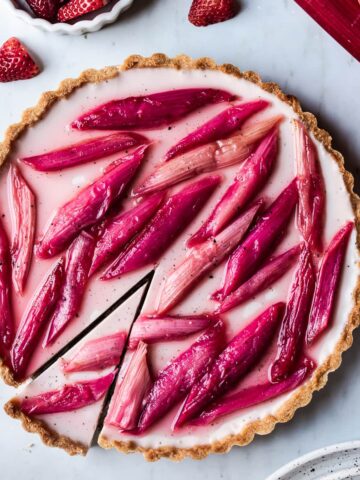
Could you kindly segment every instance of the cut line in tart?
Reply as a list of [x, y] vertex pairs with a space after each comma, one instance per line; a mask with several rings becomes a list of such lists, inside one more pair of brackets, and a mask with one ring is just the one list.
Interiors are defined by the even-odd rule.
[[[6, 382], [16, 384], [35, 377], [6, 408], [9, 414], [22, 417], [26, 428], [55, 431], [56, 443], [73, 453], [83, 453], [90, 444], [101, 409], [99, 444], [105, 448], [142, 452], [147, 459], [202, 457], [251, 442], [255, 434], [269, 433], [277, 422], [285, 422], [326, 383], [328, 373], [339, 366], [342, 352], [351, 345], [353, 329], [358, 325], [358, 198], [353, 192], [353, 179], [343, 166], [343, 157], [331, 147], [331, 136], [318, 128], [314, 115], [303, 113], [297, 100], [282, 93], [277, 85], [263, 82], [252, 72], [242, 73], [230, 65], [218, 66], [208, 59], [192, 60], [184, 56], [171, 60], [160, 54], [147, 58], [132, 56], [121, 66], [83, 73], [78, 80], [65, 80], [56, 92], [46, 92], [36, 108], [26, 111], [21, 123], [10, 128], [0, 151], [3, 166], [0, 181], [2, 204], [0, 238], [2, 304], [1, 333], [2, 374]], [[107, 336], [89, 344], [125, 309], [128, 301], [141, 310], [139, 317], [124, 330], [124, 336]], [[143, 281], [149, 284], [143, 303], [139, 291], [123, 303], [128, 292]], [[92, 415], [82, 433], [70, 419], [84, 417], [90, 409]], [[64, 371], [71, 383], [63, 384]], [[51, 378], [61, 370], [55, 385]], [[49, 411], [49, 398], [56, 398]]]

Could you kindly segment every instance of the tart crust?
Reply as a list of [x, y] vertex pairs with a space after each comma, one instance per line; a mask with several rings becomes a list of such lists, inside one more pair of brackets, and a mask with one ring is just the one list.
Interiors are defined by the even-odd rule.
[[[158, 53], [148, 57], [133, 55], [128, 57], [122, 65], [115, 67], [107, 67], [101, 70], [86, 70], [76, 79], [67, 79], [62, 82], [57, 90], [45, 92], [35, 107], [25, 110], [20, 122], [9, 127], [6, 132], [4, 141], [0, 145], [0, 166], [6, 161], [16, 140], [30, 127], [43, 118], [52, 105], [57, 101], [68, 96], [78, 88], [87, 83], [99, 83], [115, 77], [123, 71], [138, 68], [159, 68], [215, 70], [247, 80], [257, 85], [264, 90], [274, 95], [291, 107], [315, 137], [326, 149], [338, 165], [350, 198], [355, 218], [358, 249], [360, 242], [360, 197], [353, 192], [354, 180], [352, 174], [346, 171], [342, 154], [332, 148], [332, 138], [329, 133], [318, 127], [317, 120], [313, 114], [303, 111], [296, 97], [284, 94], [276, 83], [262, 81], [257, 73], [250, 71], [242, 72], [231, 64], [218, 65], [209, 58], [192, 59], [184, 54], [171, 59], [163, 54]], [[248, 424], [237, 435], [228, 435], [220, 441], [195, 446], [191, 448], [180, 448], [172, 446], [166, 446], [159, 448], [144, 448], [133, 441], [125, 442], [113, 441], [101, 436], [98, 442], [100, 446], [106, 449], [113, 448], [125, 453], [141, 452], [147, 461], [154, 461], [164, 457], [177, 461], [189, 457], [201, 459], [212, 453], [225, 453], [235, 446], [243, 446], [249, 444], [254, 438], [255, 434], [264, 435], [270, 433], [277, 423], [284, 423], [292, 419], [297, 409], [306, 406], [311, 400], [314, 392], [324, 387], [327, 382], [328, 374], [340, 367], [342, 354], [352, 345], [353, 337], [352, 332], [360, 323], [360, 277], [353, 293], [354, 304], [342, 334], [333, 352], [315, 371], [309, 381], [295, 391], [276, 413]], [[30, 418], [22, 413], [16, 401], [11, 399], [5, 406], [5, 411], [14, 418], [19, 418], [27, 431], [38, 432], [45, 444], [63, 448], [70, 454], [85, 454], [87, 449], [84, 445], [77, 443], [66, 437], [60, 436], [48, 428], [44, 422]], [[5, 382], [11, 385], [18, 385], [10, 370], [4, 363], [0, 363], [0, 374]]]

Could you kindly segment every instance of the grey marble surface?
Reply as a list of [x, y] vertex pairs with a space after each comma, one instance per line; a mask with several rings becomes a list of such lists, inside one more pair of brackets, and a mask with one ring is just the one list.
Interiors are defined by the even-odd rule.
[[[13, 19], [0, 3], [0, 42], [14, 35], [25, 41], [41, 59], [45, 71], [35, 79], [23, 83], [0, 84], [0, 138], [8, 125], [18, 120], [23, 109], [34, 104], [42, 91], [56, 87], [60, 80], [69, 76], [75, 76], [85, 68], [116, 64], [132, 53], [147, 55], [161, 51], [171, 55], [186, 53], [193, 56], [212, 56], [216, 61], [237, 64], [241, 69], [258, 71], [264, 79], [278, 82], [286, 92], [298, 96], [304, 107], [318, 115], [320, 125], [332, 133], [335, 146], [345, 154], [348, 167], [357, 176], [360, 187], [360, 64], [329, 37], [291, 0], [243, 0], [241, 14], [231, 21], [203, 29], [197, 29], [187, 22], [187, 12], [191, 0], [136, 0], [134, 7], [115, 24], [97, 33], [81, 37], [66, 37], [49, 35], [24, 25], [21, 21]], [[174, 480], [187, 478], [206, 480], [221, 479], [230, 480], [241, 479], [262, 480], [283, 464], [299, 455], [328, 444], [360, 438], [360, 416], [358, 412], [360, 393], [360, 338], [356, 333], [353, 348], [345, 354], [342, 368], [330, 376], [328, 386], [315, 396], [311, 405], [297, 413], [290, 423], [278, 426], [272, 435], [258, 438], [246, 448], [235, 448], [227, 455], [213, 456], [201, 462], [188, 460], [176, 465], [164, 460], [154, 464], [147, 464], [138, 456], [125, 456], [93, 448], [87, 458], [71, 458], [61, 451], [45, 448], [36, 436], [25, 433], [17, 422], [11, 421], [0, 411], [0, 474], [4, 480], [22, 479], [31, 480], [84, 479], [88, 480], [122, 478], [140, 479], [167, 478]], [[0, 385], [0, 404], [11, 396], [12, 389]]]

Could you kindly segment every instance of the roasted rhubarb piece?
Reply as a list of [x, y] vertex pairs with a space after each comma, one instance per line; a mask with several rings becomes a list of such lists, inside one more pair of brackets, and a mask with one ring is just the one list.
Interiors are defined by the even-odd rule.
[[315, 276], [311, 254], [307, 246], [303, 246], [294, 280], [291, 286], [285, 314], [281, 326], [278, 339], [277, 352], [276, 357], [270, 368], [269, 373], [271, 382], [275, 383], [284, 380], [292, 373], [294, 366], [302, 352], [304, 341], [315, 284]]
[[12, 276], [15, 290], [22, 295], [29, 271], [32, 257], [36, 223], [36, 206], [34, 194], [17, 167], [12, 165], [9, 171], [9, 195], [12, 213], [12, 222], [13, 236], [11, 249], [12, 257]]
[[340, 280], [349, 239], [354, 226], [353, 222], [348, 222], [343, 228], [338, 231], [331, 241], [322, 259], [316, 283], [315, 291], [306, 336], [307, 345], [313, 343], [329, 325], [334, 308], [336, 295]]
[[145, 400], [145, 406], [140, 418], [139, 425], [139, 431], [142, 432], [148, 428], [165, 415], [175, 404], [183, 399], [197, 381], [207, 370], [223, 347], [224, 343], [224, 323], [220, 320], [210, 327], [186, 350], [170, 363], [159, 373], [155, 382], [149, 394]]
[[54, 390], [37, 395], [33, 397], [29, 397], [22, 399], [20, 407], [22, 412], [30, 416], [66, 412], [77, 410], [97, 402], [103, 398], [115, 377], [115, 371], [105, 376], [97, 379], [65, 385], [60, 390]]
[[207, 328], [217, 320], [217, 317], [204, 314], [205, 315], [189, 316], [179, 316], [181, 315], [159, 317], [155, 316], [148, 317], [144, 316], [138, 318], [133, 327], [129, 342], [129, 349], [135, 349], [140, 341], [143, 341], [149, 344], [160, 342], [176, 340], [183, 338], [198, 332]]
[[120, 196], [124, 192], [125, 188], [134, 175], [144, 156], [147, 146], [141, 146], [132, 153], [113, 163], [107, 167], [102, 176], [86, 187], [74, 198], [60, 208], [56, 213], [43, 237], [40, 242], [37, 249], [37, 256], [41, 258], [48, 258], [53, 256], [64, 250], [80, 231], [94, 224], [102, 219], [112, 205]]
[[164, 194], [160, 192], [150, 196], [132, 208], [126, 211], [106, 219], [104, 223], [98, 230], [98, 237], [94, 254], [90, 275], [91, 275], [105, 265], [117, 255], [119, 254], [122, 248], [131, 240], [133, 236], [139, 232], [156, 212], [164, 198]]
[[278, 303], [271, 306], [263, 312], [254, 320], [235, 336], [217, 358], [208, 371], [194, 384], [183, 405], [176, 422], [175, 427], [181, 426], [186, 422], [203, 411], [206, 406], [228, 391], [235, 386], [244, 375], [254, 366], [270, 343], [279, 323], [283, 313], [285, 304]]
[[45, 347], [52, 343], [64, 329], [69, 322], [77, 315], [80, 308], [88, 280], [95, 243], [94, 237], [87, 233], [82, 232], [72, 243], [67, 253], [65, 277], [62, 286], [59, 298], [55, 310], [52, 315], [44, 344]]
[[148, 394], [151, 387], [151, 378], [147, 362], [147, 345], [140, 341], [136, 350], [132, 355], [123, 378], [119, 378], [111, 403], [108, 414], [105, 420], [106, 424], [114, 426], [122, 431], [133, 430], [137, 427], [143, 405], [144, 397]]
[[259, 270], [236, 290], [227, 296], [218, 308], [216, 313], [224, 313], [252, 298], [265, 289], [269, 287], [286, 273], [294, 264], [300, 253], [301, 248], [300, 244], [277, 256], [269, 259], [260, 270]]
[[35, 169], [43, 172], [60, 170], [97, 160], [136, 146], [147, 143], [147, 139], [141, 135], [134, 133], [117, 132], [107, 135], [93, 138], [71, 145], [67, 147], [31, 157], [25, 157], [20, 160]]
[[126, 249], [110, 266], [101, 278], [107, 280], [121, 276], [121, 275], [155, 262], [190, 223], [204, 205], [220, 182], [220, 176], [208, 176], [190, 184], [177, 193], [173, 195], [166, 201], [143, 231], [134, 239]]
[[221, 138], [224, 138], [240, 128], [244, 121], [254, 114], [268, 106], [268, 102], [263, 100], [256, 100], [230, 107], [216, 116], [182, 139], [167, 152], [165, 156], [165, 161], [167, 161], [178, 155], [185, 153], [194, 148], [217, 140]]
[[181, 89], [161, 92], [145, 96], [130, 97], [119, 100], [115, 100], [100, 106], [88, 112], [80, 117], [72, 123], [72, 127], [80, 130], [99, 129], [111, 130], [118, 129], [152, 129], [164, 126], [181, 119], [188, 114], [206, 105], [234, 100], [234, 96], [226, 91], [208, 88], [194, 88], [192, 89]]
[[157, 300], [156, 310], [157, 314], [163, 314], [167, 312], [176, 305], [196, 282], [206, 273], [210, 271], [218, 265], [237, 245], [246, 232], [263, 203], [258, 201], [244, 212], [241, 216], [215, 237], [187, 250], [185, 257], [166, 277]]
[[299, 363], [295, 371], [289, 377], [282, 381], [274, 384], [269, 381], [256, 385], [241, 389], [235, 393], [227, 396], [215, 402], [204, 411], [196, 418], [189, 422], [193, 425], [201, 426], [211, 424], [219, 418], [249, 407], [268, 401], [293, 390], [302, 385], [315, 369], [316, 365], [310, 358], [305, 357]]
[[166, 189], [172, 186], [202, 173], [228, 167], [243, 162], [253, 152], [257, 142], [259, 141], [282, 120], [282, 116], [276, 116], [259, 122], [244, 126], [238, 135], [201, 146], [189, 152], [179, 156], [168, 162], [164, 162], [158, 165], [150, 175], [139, 185], [135, 189], [133, 194], [137, 196], [156, 191]]
[[22, 379], [26, 371], [27, 366], [36, 346], [40, 336], [51, 315], [60, 296], [64, 275], [64, 259], [60, 259], [53, 268], [36, 294], [30, 305], [27, 309], [16, 332], [16, 336], [11, 349], [11, 363], [14, 374], [17, 379]]
[[119, 332], [114, 334], [90, 340], [81, 347], [69, 361], [62, 360], [62, 369], [64, 373], [69, 373], [85, 371], [98, 371], [110, 367], [118, 365], [124, 348], [127, 336], [125, 332]]
[[262, 141], [254, 153], [242, 166], [236, 176], [234, 181], [217, 204], [209, 217], [199, 230], [189, 240], [187, 245], [192, 246], [209, 238], [218, 234], [234, 217], [262, 188], [269, 176], [276, 158], [278, 149], [278, 131], [274, 128]]
[[317, 154], [316, 148], [308, 134], [303, 124], [298, 120], [294, 120], [295, 151], [297, 170], [297, 179], [299, 195], [299, 206], [297, 214], [297, 221], [298, 227], [305, 241], [309, 244], [310, 248], [316, 252], [322, 252], [322, 240], [325, 206], [325, 187]]
[[213, 298], [222, 301], [239, 286], [253, 275], [263, 260], [267, 257], [274, 245], [281, 237], [286, 227], [289, 222], [298, 200], [298, 193], [295, 178], [277, 198], [264, 213], [255, 226], [245, 239], [233, 253], [229, 259], [226, 268], [224, 280], [221, 289], [213, 294]]
[[13, 315], [11, 301], [11, 263], [9, 242], [4, 227], [0, 221], [0, 303], [0, 354], [4, 359], [7, 358], [14, 336], [14, 330]]

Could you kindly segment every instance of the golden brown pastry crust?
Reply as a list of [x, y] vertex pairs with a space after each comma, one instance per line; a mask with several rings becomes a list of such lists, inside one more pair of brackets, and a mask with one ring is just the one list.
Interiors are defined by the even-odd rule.
[[[332, 148], [332, 139], [329, 133], [318, 127], [316, 117], [308, 112], [303, 112], [299, 102], [295, 97], [284, 94], [276, 83], [262, 81], [258, 74], [251, 71], [242, 72], [231, 64], [218, 65], [208, 57], [195, 60], [183, 55], [171, 59], [163, 54], [155, 54], [147, 58], [137, 55], [130, 56], [120, 67], [108, 67], [100, 71], [92, 70], [84, 71], [79, 78], [64, 80], [57, 90], [44, 93], [35, 107], [25, 111], [20, 123], [13, 125], [7, 130], [4, 142], [0, 146], [0, 165], [5, 162], [12, 149], [14, 143], [28, 128], [42, 118], [54, 102], [68, 96], [75, 90], [85, 84], [93, 82], [101, 82], [115, 77], [122, 71], [138, 68], [159, 68], [217, 70], [230, 75], [250, 81], [289, 105], [313, 134], [318, 141], [322, 143], [338, 165], [351, 200], [356, 222], [358, 246], [360, 238], [360, 198], [353, 192], [354, 182], [353, 176], [345, 170], [343, 155]], [[277, 423], [283, 423], [290, 420], [298, 408], [306, 406], [311, 400], [314, 392], [321, 389], [327, 382], [328, 374], [340, 366], [342, 353], [350, 347], [353, 341], [352, 332], [360, 324], [360, 279], [353, 293], [354, 304], [347, 323], [334, 351], [315, 371], [309, 381], [295, 391], [288, 401], [274, 414], [248, 424], [237, 435], [230, 435], [219, 441], [210, 444], [198, 445], [191, 448], [181, 448], [170, 446], [152, 449], [139, 446], [134, 441], [126, 442], [112, 441], [104, 437], [99, 438], [99, 445], [105, 448], [114, 448], [126, 453], [141, 452], [147, 460], [152, 461], [165, 457], [178, 461], [186, 457], [201, 459], [212, 453], [223, 453], [228, 451], [234, 446], [242, 446], [251, 442], [256, 434], [264, 435], [270, 433]], [[48, 445], [65, 447], [47, 432], [43, 424], [24, 416], [13, 406], [14, 400], [7, 403], [6, 412], [13, 416], [22, 417], [25, 428], [39, 433]], [[9, 373], [0, 366], [0, 373], [7, 382], [10, 377]]]

